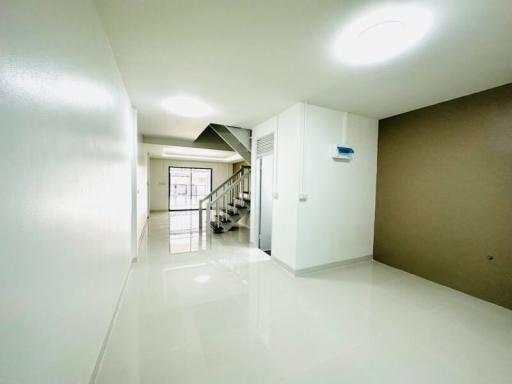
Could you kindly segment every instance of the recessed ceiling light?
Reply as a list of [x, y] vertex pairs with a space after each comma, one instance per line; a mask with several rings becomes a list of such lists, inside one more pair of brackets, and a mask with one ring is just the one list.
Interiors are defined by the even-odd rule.
[[164, 109], [173, 114], [186, 117], [203, 117], [211, 114], [213, 110], [209, 105], [197, 99], [189, 97], [173, 97], [167, 99], [163, 101], [162, 106]]
[[396, 56], [413, 47], [425, 36], [432, 26], [432, 14], [427, 9], [411, 5], [398, 5], [380, 9], [362, 16], [343, 29], [334, 44], [334, 50], [337, 57], [345, 63], [355, 65], [379, 63]]

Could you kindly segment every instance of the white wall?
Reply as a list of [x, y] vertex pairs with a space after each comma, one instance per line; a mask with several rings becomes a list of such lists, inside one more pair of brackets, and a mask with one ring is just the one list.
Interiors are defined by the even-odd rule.
[[[250, 235], [250, 242], [257, 244], [257, 239], [259, 232], [259, 182], [260, 184], [259, 175], [259, 167], [257, 159], [257, 152], [256, 145], [259, 138], [270, 133], [275, 133], [277, 125], [277, 117], [272, 117], [272, 118], [252, 128], [251, 168], [251, 205], [250, 228], [251, 228]], [[275, 140], [273, 144], [276, 144]], [[275, 157], [274, 162], [275, 164]]]
[[145, 150], [145, 146], [143, 142], [143, 138], [141, 133], [138, 134], [137, 157], [137, 224], [138, 246], [140, 243], [148, 215], [148, 173], [149, 161], [148, 154]]
[[3, 179], [0, 194], [0, 259], [0, 383], [89, 383], [96, 361], [131, 261], [130, 246], [131, 231], [130, 155], [133, 127], [131, 107], [109, 45], [92, 2], [43, 0], [32, 1], [2, 0], [0, 19], [1, 50], [0, 59], [0, 120], [2, 136], [0, 143], [0, 173]]
[[138, 235], [138, 157], [138, 128], [137, 113], [136, 109], [132, 107], [131, 110], [131, 118], [133, 123], [132, 128], [130, 152], [131, 189], [130, 194], [132, 196], [131, 203], [131, 246], [132, 260], [138, 256], [138, 245], [139, 243], [137, 233]]
[[272, 255], [293, 269], [296, 269], [296, 264], [298, 212], [298, 194], [299, 170], [298, 166], [299, 158], [298, 148], [300, 139], [298, 127], [301, 117], [301, 105], [297, 104], [277, 115], [277, 136], [276, 149], [277, 157], [275, 161], [275, 180], [274, 190], [278, 197], [274, 199], [272, 226]]
[[[373, 249], [377, 160], [378, 120], [337, 111], [308, 104], [305, 111], [306, 121], [304, 133], [303, 166], [303, 193], [307, 194], [307, 199], [299, 203], [299, 210], [297, 244], [297, 266], [298, 270], [360, 257], [372, 255]], [[355, 149], [355, 157], [349, 162], [337, 161], [332, 158], [329, 149], [331, 144], [347, 144]]]
[[184, 167], [212, 168], [212, 189], [214, 189], [228, 179], [232, 174], [232, 163], [208, 162], [182, 160], [161, 159], [150, 159], [150, 211], [167, 211], [169, 207], [168, 201], [169, 195], [169, 166]]
[[[274, 199], [273, 215], [272, 256], [292, 269], [298, 271], [323, 265], [371, 255], [373, 248], [378, 128], [378, 120], [302, 103], [298, 103], [280, 114], [253, 128], [253, 183], [254, 198], [252, 202], [253, 221], [251, 227], [251, 241], [257, 242], [259, 212], [257, 191], [259, 170], [256, 159], [256, 139], [270, 132], [276, 132], [274, 156], [276, 173], [274, 189], [278, 196]], [[345, 144], [355, 147], [355, 158], [350, 162], [342, 162], [332, 159], [329, 149], [331, 144]], [[306, 198], [303, 202], [298, 199], [302, 193]]]
[[252, 150], [253, 182], [254, 199], [252, 199], [253, 222], [251, 224], [251, 241], [257, 242], [259, 211], [258, 203], [259, 197], [257, 193], [259, 186], [259, 168], [256, 157], [256, 143], [258, 138], [274, 131], [274, 184], [273, 188], [275, 197], [273, 205], [272, 226], [272, 256], [292, 269], [296, 268], [296, 253], [297, 237], [298, 191], [299, 171], [298, 167], [299, 155], [298, 149], [299, 145], [299, 127], [301, 116], [301, 104], [296, 104], [278, 115], [253, 128]]

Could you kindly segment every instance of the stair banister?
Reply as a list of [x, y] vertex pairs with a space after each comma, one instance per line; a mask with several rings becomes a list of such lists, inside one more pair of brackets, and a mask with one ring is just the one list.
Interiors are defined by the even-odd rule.
[[[225, 187], [226, 185], [230, 183], [235, 179], [244, 171], [244, 167], [242, 167], [242, 168], [221, 184], [206, 196], [202, 199], [199, 202], [198, 210], [199, 212], [199, 232], [202, 233], [202, 216], [203, 204], [204, 202], [212, 199], [214, 195], [218, 193], [218, 191]], [[209, 222], [209, 212], [207, 212], [207, 222]]]
[[[217, 193], [220, 188], [217, 189], [199, 202], [199, 233], [202, 234], [202, 217], [203, 203], [206, 202], [206, 222], [209, 227], [210, 224], [212, 206], [215, 204], [217, 226], [220, 225], [219, 203], [217, 202], [222, 198], [224, 202], [224, 207], [227, 212], [226, 196], [229, 196], [229, 201], [234, 203], [234, 197], [237, 196], [236, 192], [242, 190], [246, 180], [248, 180], [251, 173], [250, 167], [245, 166], [223, 184], [224, 188], [228, 182], [231, 182], [229, 186], [223, 190], [221, 194]], [[242, 174], [235, 181], [233, 176]], [[212, 194], [216, 194], [215, 198]], [[243, 172], [248, 169], [248, 172]]]
[[231, 181], [236, 178], [239, 174], [243, 172], [244, 169], [242, 168], [234, 174], [224, 182], [216, 188], [210, 193], [201, 200], [201, 201], [205, 201], [222, 188]]
[[[244, 180], [248, 179], [248, 175], [249, 177], [251, 173], [250, 171], [246, 173], [236, 182], [237, 183], [232, 184], [229, 188], [224, 191], [224, 193], [227, 193], [239, 187]], [[218, 196], [210, 202], [208, 204], [212, 205], [219, 200], [224, 196], [224, 195], [225, 194]]]

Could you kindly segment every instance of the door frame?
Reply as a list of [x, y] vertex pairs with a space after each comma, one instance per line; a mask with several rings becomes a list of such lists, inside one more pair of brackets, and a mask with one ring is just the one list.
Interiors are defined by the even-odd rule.
[[[258, 168], [257, 173], [257, 180], [258, 202], [257, 200], [258, 206], [258, 216], [257, 233], [255, 234], [257, 237], [257, 247], [265, 252], [271, 251], [272, 245], [269, 250], [263, 250], [261, 247], [261, 231], [262, 225], [261, 227], [262, 211], [262, 194], [261, 192], [263, 168], [263, 159], [268, 156], [274, 156], [274, 152], [271, 152], [257, 157], [257, 164]], [[274, 159], [272, 159], [272, 184], [274, 181]], [[271, 214], [271, 219], [273, 218]]]
[[171, 168], [184, 169], [189, 169], [210, 170], [210, 193], [212, 192], [213, 188], [213, 168], [201, 167], [194, 167], [178, 166], [174, 166], [170, 165], [169, 167], [168, 165], [168, 210], [169, 212], [190, 211], [198, 211], [198, 208], [184, 209], [171, 209], [170, 205], [171, 187]]

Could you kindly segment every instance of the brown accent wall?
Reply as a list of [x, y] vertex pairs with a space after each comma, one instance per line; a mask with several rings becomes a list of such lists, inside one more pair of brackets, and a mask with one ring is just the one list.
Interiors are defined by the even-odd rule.
[[508, 85], [382, 120], [379, 125], [378, 168], [374, 259], [506, 307], [512, 308], [512, 83]]

